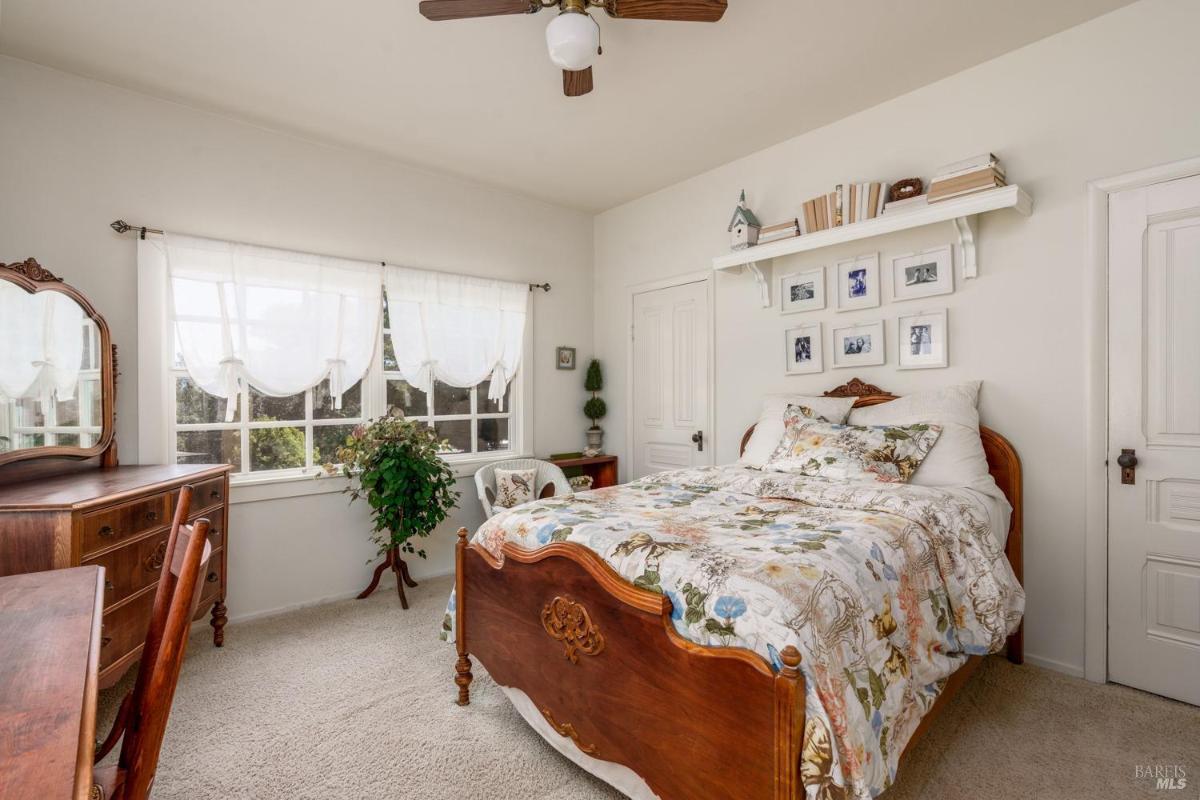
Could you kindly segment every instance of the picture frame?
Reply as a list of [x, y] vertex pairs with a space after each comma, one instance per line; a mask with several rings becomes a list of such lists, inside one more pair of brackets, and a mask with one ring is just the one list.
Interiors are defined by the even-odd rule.
[[948, 244], [939, 247], [892, 258], [892, 292], [894, 301], [902, 301], [954, 293], [954, 270], [953, 245]]
[[924, 369], [948, 367], [948, 313], [946, 309], [923, 311], [897, 317], [898, 369]]
[[826, 309], [825, 267], [815, 269], [786, 275], [780, 278], [781, 314], [798, 313]]
[[785, 374], [790, 375], [812, 374], [824, 372], [822, 328], [821, 322], [813, 322], [792, 327], [786, 330], [784, 338]]
[[836, 264], [836, 307], [838, 312], [877, 307], [881, 304], [879, 253], [875, 253], [841, 261]]
[[834, 368], [843, 368], [882, 365], [886, 363], [886, 346], [883, 320], [855, 323], [831, 328], [831, 353]]
[[556, 368], [560, 370], [572, 370], [576, 369], [576, 348], [572, 347], [561, 346], [556, 348]]

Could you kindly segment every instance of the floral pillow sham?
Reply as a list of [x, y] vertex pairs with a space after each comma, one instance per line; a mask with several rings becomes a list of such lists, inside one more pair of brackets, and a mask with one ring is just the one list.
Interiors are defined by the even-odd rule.
[[927, 423], [870, 426], [835, 424], [807, 416], [798, 406], [789, 406], [784, 416], [785, 434], [763, 469], [841, 481], [862, 482], [907, 483], [928, 455], [941, 433], [941, 426]]
[[534, 497], [534, 487], [537, 469], [519, 469], [513, 470], [498, 468], [494, 470], [496, 489], [496, 498], [495, 505], [506, 508], [511, 508], [532, 501]]

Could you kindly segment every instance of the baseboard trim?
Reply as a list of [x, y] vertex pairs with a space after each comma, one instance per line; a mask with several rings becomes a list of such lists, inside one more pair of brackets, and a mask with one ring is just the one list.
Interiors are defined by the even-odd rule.
[[1083, 667], [1039, 656], [1026, 652], [1024, 656], [1025, 662], [1035, 666], [1047, 669], [1069, 675], [1073, 677], [1084, 678], [1085, 675]]

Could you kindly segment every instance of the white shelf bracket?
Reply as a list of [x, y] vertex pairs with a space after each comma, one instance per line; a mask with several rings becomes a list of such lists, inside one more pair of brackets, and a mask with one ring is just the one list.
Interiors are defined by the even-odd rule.
[[963, 279], [972, 279], [978, 277], [978, 270], [976, 246], [977, 224], [977, 215], [971, 215], [952, 219], [958, 234], [962, 264]]
[[745, 265], [753, 275], [760, 289], [761, 303], [762, 307], [767, 308], [772, 307], [772, 302], [770, 296], [770, 261], [760, 267], [760, 263], [756, 261], [750, 261]]

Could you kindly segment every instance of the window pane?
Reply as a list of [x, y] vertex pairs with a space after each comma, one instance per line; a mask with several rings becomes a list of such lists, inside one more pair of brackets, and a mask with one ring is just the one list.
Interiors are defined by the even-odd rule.
[[251, 415], [252, 421], [289, 421], [294, 420], [301, 421], [305, 419], [305, 392], [283, 397], [275, 397], [262, 394], [251, 388], [250, 393]]
[[177, 433], [177, 464], [200, 464], [221, 463], [232, 464], [236, 473], [241, 471], [240, 433], [234, 429], [226, 431], [186, 431]]
[[323, 381], [313, 389], [314, 419], [360, 418], [362, 414], [362, 386], [361, 381], [345, 392], [342, 397], [342, 410], [335, 409], [332, 397], [329, 392], [328, 381]]
[[16, 408], [16, 415], [17, 425], [23, 427], [42, 427], [46, 425], [45, 415], [42, 412], [42, 404], [34, 399], [24, 398], [17, 401]]
[[390, 333], [386, 332], [384, 333], [383, 369], [386, 371], [396, 371], [398, 368], [398, 363], [396, 358]]
[[471, 422], [467, 420], [437, 422], [434, 426], [438, 437], [448, 440], [448, 447], [442, 451], [446, 453], [465, 453], [471, 451]]
[[64, 401], [56, 401], [55, 416], [55, 424], [59, 426], [78, 426], [80, 423], [78, 398], [74, 398]]
[[314, 440], [313, 465], [338, 464], [337, 450], [344, 446], [355, 425], [349, 424], [348, 425], [314, 426], [313, 432]]
[[280, 428], [254, 429], [249, 432], [250, 454], [250, 471], [260, 471], [301, 468], [305, 466], [306, 442], [303, 428], [293, 427]]
[[509, 419], [480, 419], [478, 423], [478, 452], [484, 452], [510, 449], [509, 432]]
[[426, 393], [413, 387], [403, 380], [391, 379], [387, 381], [387, 405], [389, 411], [394, 408], [398, 408], [407, 416], [424, 416], [428, 414], [428, 405]]
[[478, 385], [477, 390], [477, 404], [479, 413], [497, 413], [510, 411], [511, 391], [512, 384], [511, 382], [506, 386], [503, 401], [503, 407], [497, 402], [488, 399], [491, 383], [490, 377]]
[[80, 446], [80, 438], [78, 434], [68, 434], [60, 433], [56, 435], [56, 444], [60, 446], [71, 446], [76, 447]]
[[[188, 377], [176, 378], [176, 422], [185, 424], [221, 423], [225, 421], [226, 401], [204, 391]], [[235, 402], [235, 412], [234, 421], [240, 421], [240, 404]]]
[[434, 412], [436, 416], [467, 414], [471, 414], [470, 399], [471, 388], [465, 388], [453, 387], [438, 381], [434, 381]]

